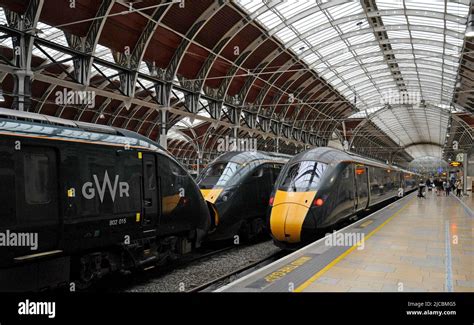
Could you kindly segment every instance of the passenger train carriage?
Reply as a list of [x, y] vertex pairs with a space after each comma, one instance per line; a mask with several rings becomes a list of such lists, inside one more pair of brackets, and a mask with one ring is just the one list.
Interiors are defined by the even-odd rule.
[[309, 242], [340, 222], [357, 215], [358, 213], [386, 200], [403, 195], [416, 189], [418, 185], [416, 174], [391, 166], [359, 157], [339, 150], [328, 148], [316, 148], [301, 153], [292, 158], [284, 167], [277, 181], [269, 203], [270, 207], [269, 226], [273, 239], [278, 246], [290, 248]]
[[0, 235], [11, 237], [18, 236], [28, 239], [28, 234], [37, 236], [37, 250], [30, 246], [0, 245], [0, 291], [39, 290], [72, 280], [81, 285], [112, 271], [120, 270], [141, 269], [188, 252], [199, 244], [211, 225], [209, 211], [196, 183], [181, 166], [160, 146], [146, 138], [132, 132], [110, 127], [70, 121], [36, 114], [0, 109], [0, 198], [2, 205], [0, 212]]
[[200, 175], [198, 182], [200, 189], [214, 214], [214, 218], [217, 227], [214, 232], [209, 235], [209, 240], [216, 240], [229, 239], [236, 235], [240, 235], [247, 239], [253, 238], [264, 231], [269, 198], [276, 180], [283, 166], [288, 161], [289, 156], [272, 153], [250, 152], [230, 152], [222, 155], [207, 166]]

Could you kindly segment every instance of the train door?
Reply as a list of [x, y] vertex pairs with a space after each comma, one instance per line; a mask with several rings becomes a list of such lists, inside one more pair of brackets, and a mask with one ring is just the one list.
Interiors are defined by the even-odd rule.
[[256, 205], [258, 213], [256, 213], [260, 216], [265, 214], [265, 211], [268, 205], [268, 201], [272, 190], [273, 190], [273, 165], [269, 164], [263, 164], [265, 165], [258, 167], [260, 168], [256, 171], [257, 185], [256, 190], [257, 200]]
[[355, 165], [355, 179], [357, 195], [356, 204], [356, 209], [357, 211], [361, 210], [366, 209], [369, 199], [369, 195], [368, 174], [367, 167], [360, 165]]
[[143, 217], [142, 222], [143, 226], [151, 228], [157, 224], [158, 220], [159, 202], [159, 194], [157, 182], [157, 175], [156, 158], [154, 154], [145, 154], [143, 156]]
[[17, 252], [23, 255], [30, 255], [58, 249], [60, 226], [58, 188], [58, 158], [55, 149], [46, 147], [35, 147], [23, 146], [20, 152], [18, 151], [16, 168], [17, 182], [16, 186], [17, 192], [17, 201], [18, 231], [26, 233], [30, 236], [30, 241], [35, 241], [36, 235], [37, 245], [36, 249], [23, 247], [18, 249]]

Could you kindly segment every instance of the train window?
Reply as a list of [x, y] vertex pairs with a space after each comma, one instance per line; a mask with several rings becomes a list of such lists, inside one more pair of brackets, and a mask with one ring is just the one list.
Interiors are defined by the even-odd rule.
[[316, 190], [323, 175], [326, 169], [327, 165], [323, 163], [311, 161], [304, 161], [293, 165], [288, 168], [286, 175], [284, 175], [283, 180], [279, 188], [281, 190], [295, 192], [303, 192], [311, 190]]
[[228, 182], [242, 169], [241, 165], [234, 162], [224, 162], [220, 163], [216, 163], [209, 166], [203, 173], [199, 180], [199, 184], [201, 188], [205, 188], [222, 187], [228, 185]]
[[170, 159], [169, 162], [168, 161], [172, 173], [176, 176], [187, 176], [187, 174], [185, 170], [179, 165]]
[[152, 191], [156, 189], [156, 182], [155, 167], [153, 161], [147, 161], [145, 165], [146, 171], [145, 176], [146, 174], [148, 178], [147, 180], [147, 184], [148, 190]]
[[24, 170], [25, 192], [25, 199], [28, 204], [33, 205], [50, 203], [51, 199], [48, 187], [48, 183], [51, 176], [49, 171], [50, 169], [48, 156], [38, 153], [25, 153], [24, 158]]
[[260, 167], [258, 168], [254, 171], [254, 172], [252, 176], [258, 178], [258, 177], [262, 177], [264, 172], [264, 167]]

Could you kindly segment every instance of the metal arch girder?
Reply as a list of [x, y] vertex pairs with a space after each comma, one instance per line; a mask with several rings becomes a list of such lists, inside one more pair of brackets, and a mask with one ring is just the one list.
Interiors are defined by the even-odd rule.
[[79, 50], [85, 54], [82, 57], [74, 62], [75, 70], [81, 74], [76, 73], [82, 84], [89, 85], [92, 72], [95, 50], [106, 22], [108, 14], [109, 14], [116, 0], [102, 0], [94, 19], [90, 24], [88, 32], [84, 38], [80, 38], [74, 35], [71, 35], [74, 42], [77, 47], [73, 47], [74, 49]]
[[[170, 5], [164, 6], [157, 7], [151, 15], [136, 44], [128, 60], [126, 60], [126, 56], [122, 57], [123, 60], [120, 62], [123, 66], [129, 64], [132, 69], [138, 70], [144, 55], [149, 44], [152, 38], [162, 19], [172, 6]], [[166, 0], [165, 3], [172, 4], [170, 0]]]
[[[134, 71], [120, 76], [123, 89], [130, 97], [134, 97], [138, 75], [139, 68], [149, 44], [162, 19], [172, 6], [170, 5], [166, 6], [162, 6], [155, 8], [140, 36], [131, 54], [129, 55], [118, 53], [118, 58], [117, 63], [126, 67]], [[165, 3], [172, 4], [171, 0], [166, 0]]]
[[190, 29], [186, 32], [186, 38], [184, 38], [179, 46], [176, 50], [168, 66], [166, 73], [166, 79], [168, 82], [172, 82], [176, 76], [176, 75], [189, 46], [202, 29], [211, 18], [221, 9], [226, 6], [225, 2], [218, 1], [214, 1], [211, 6], [206, 9], [197, 20]]
[[[313, 91], [316, 91], [324, 87], [325, 83], [321, 82], [319, 82], [314, 88], [309, 91], [308, 91], [306, 96], [302, 99], [304, 103], [308, 97], [311, 96]], [[299, 79], [304, 73], [302, 75], [297, 78], [293, 80], [289, 80], [282, 86], [285, 90], [290, 88], [295, 82], [299, 80]], [[283, 96], [283, 95], [282, 91], [280, 93], [273, 102], [273, 103], [278, 104]], [[310, 80], [308, 85], [306, 86], [300, 87], [302, 88], [301, 92], [305, 91], [315, 80]], [[285, 118], [287, 114], [290, 106], [289, 104], [284, 114]], [[324, 110], [320, 109], [322, 110], [317, 110], [320, 115], [322, 113], [327, 116], [326, 114], [322, 112]], [[323, 93], [331, 92], [331, 88], [327, 87], [329, 88]], [[275, 112], [276, 106], [275, 106], [272, 111], [271, 116], [273, 116], [274, 112]], [[314, 107], [310, 106], [310, 111], [316, 108], [314, 108]], [[334, 91], [332, 93], [335, 95]], [[299, 92], [298, 95], [299, 97]]]
[[456, 115], [452, 113], [451, 117], [458, 123], [463, 127], [465, 133], [466, 132], [470, 137], [471, 141], [473, 141], [474, 143], [474, 127], [472, 127], [463, 120]]
[[245, 70], [242, 65], [254, 52], [258, 48], [266, 41], [267, 37], [264, 36], [266, 35], [262, 35], [257, 38], [240, 54], [236, 60], [235, 64], [231, 67], [226, 76], [224, 76], [224, 80], [221, 84], [218, 90], [218, 95], [220, 99], [225, 100], [227, 96], [228, 91], [232, 82], [235, 77], [235, 75], [239, 69]]
[[102, 0], [99, 8], [96, 14], [95, 18], [92, 22], [90, 26], [87, 34], [84, 40], [84, 52], [94, 55], [94, 53], [107, 18], [112, 8], [115, 3], [115, 0]]
[[[260, 72], [250, 73], [238, 95], [239, 101], [244, 104], [253, 85], [256, 80], [258, 80], [257, 76], [260, 75]], [[255, 69], [257, 71], [263, 71], [267, 68], [269, 64], [281, 54], [283, 53], [279, 47], [266, 56], [262, 61]], [[255, 101], [258, 106], [260, 95], [262, 91], [261, 90]], [[265, 83], [264, 89], [268, 89], [271, 85], [269, 83]], [[270, 80], [274, 79], [277, 72], [270, 77]], [[287, 61], [288, 63], [291, 59]]]
[[31, 104], [31, 93], [32, 73], [31, 69], [32, 63], [32, 54], [34, 41], [36, 37], [36, 28], [43, 8], [44, 0], [30, 0], [23, 18], [17, 13], [11, 11], [5, 10], [8, 25], [13, 28], [22, 32], [14, 37], [12, 37], [12, 44], [20, 49], [19, 54], [13, 56], [13, 63], [19, 70], [14, 71], [13, 75], [14, 79], [14, 98], [12, 107], [21, 111], [28, 110]]
[[[231, 27], [221, 38], [214, 47], [212, 51], [201, 68], [198, 74], [198, 79], [196, 82], [196, 90], [200, 93], [203, 91], [204, 83], [209, 74], [214, 63], [217, 58], [234, 37], [236, 35], [246, 27], [253, 22], [253, 17], [256, 16], [265, 11], [265, 4], [254, 13], [251, 17], [245, 16]], [[285, 0], [277, 0], [273, 2], [275, 6]]]
[[[40, 74], [36, 76], [36, 79], [41, 81], [46, 82], [60, 86], [67, 87], [73, 89], [79, 89], [83, 90], [83, 86], [81, 86], [76, 83], [58, 79], [53, 77], [50, 77]], [[110, 98], [122, 101], [127, 100], [127, 98], [120, 94], [104, 90], [89, 86], [87, 86], [86, 89], [90, 89], [96, 91], [97, 94], [104, 97], [110, 97]], [[150, 107], [154, 107], [155, 105], [132, 97], [131, 102], [135, 104]], [[225, 125], [229, 123], [220, 121], [212, 120], [209, 122], [219, 125]], [[186, 114], [180, 111], [175, 113], [186, 116]], [[198, 117], [201, 119], [208, 120], [202, 117]], [[256, 131], [254, 132], [258, 133], [261, 131]]]

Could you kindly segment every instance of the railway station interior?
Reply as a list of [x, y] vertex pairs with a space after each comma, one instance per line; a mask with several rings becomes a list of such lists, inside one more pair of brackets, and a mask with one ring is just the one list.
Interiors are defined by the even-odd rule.
[[[263, 292], [474, 292], [474, 2], [470, 0], [129, 0], [0, 0], [0, 233], [8, 235], [0, 238], [0, 291], [38, 291], [64, 286], [96, 291], [110, 290], [138, 292], [201, 291], [258, 293]], [[206, 265], [218, 251], [220, 259], [202, 279], [185, 282], [192, 271], [175, 270], [167, 264], [193, 255], [191, 265]], [[35, 247], [10, 247], [14, 233], [31, 234]], [[224, 242], [244, 247], [241, 252], [225, 261], [233, 252], [214, 243]], [[107, 276], [116, 271], [126, 274], [124, 280], [109, 284]], [[165, 277], [156, 270], [166, 267]]]

